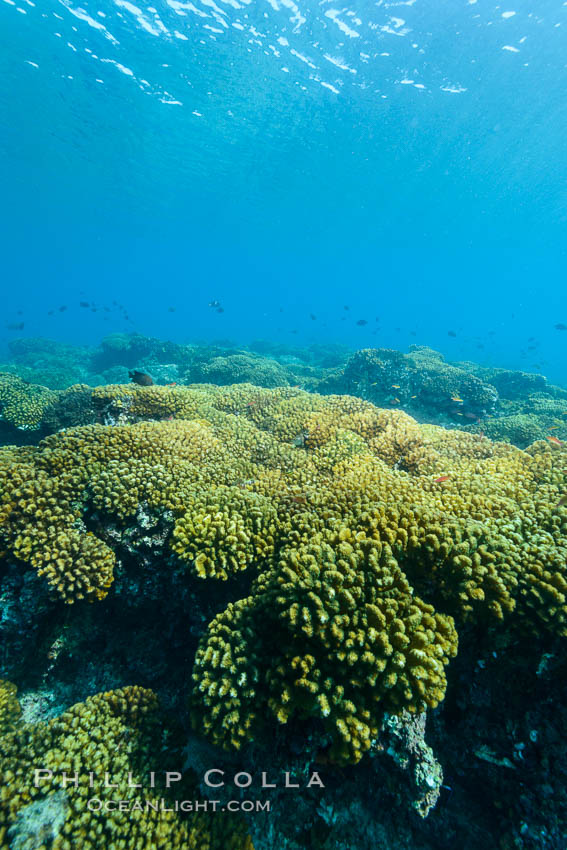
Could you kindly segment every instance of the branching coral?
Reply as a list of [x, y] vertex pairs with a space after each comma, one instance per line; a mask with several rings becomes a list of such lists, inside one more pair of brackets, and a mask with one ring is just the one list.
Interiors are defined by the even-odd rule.
[[0, 373], [0, 415], [2, 419], [17, 428], [23, 430], [34, 430], [41, 427], [43, 416], [50, 405], [57, 398], [57, 394], [46, 387], [29, 383], [14, 375], [6, 373]]
[[456, 652], [457, 638], [452, 619], [439, 614], [415, 595], [393, 557], [390, 548], [340, 525], [332, 534], [319, 535], [311, 543], [283, 552], [278, 566], [259, 576], [250, 597], [214, 619], [197, 655], [194, 675], [196, 699], [193, 717], [218, 744], [238, 746], [272, 716], [284, 724], [294, 715], [320, 717], [331, 741], [330, 754], [338, 762], [358, 761], [375, 737], [382, 711], [421, 711], [439, 704], [446, 687], [444, 667]]
[[182, 755], [161, 715], [156, 697], [152, 691], [137, 687], [127, 687], [90, 697], [47, 723], [21, 724], [17, 730], [0, 737], [0, 771], [3, 781], [0, 803], [0, 848], [35, 848], [47, 846], [63, 850], [79, 847], [85, 850], [103, 847], [107, 850], [154, 848], [161, 850], [253, 850], [243, 822], [237, 815], [176, 810], [175, 800], [195, 801], [199, 796], [194, 778], [189, 773], [169, 788], [164, 780], [164, 771], [171, 770], [172, 758], [178, 765]]
[[0, 679], [0, 737], [8, 732], [13, 730], [14, 725], [20, 717], [21, 709], [18, 700], [16, 696], [17, 692], [16, 686], [10, 682]]
[[566, 451], [564, 445], [538, 442], [525, 452], [474, 434], [420, 425], [401, 410], [383, 411], [354, 396], [315, 396], [291, 388], [263, 389], [240, 385], [226, 388], [200, 387], [103, 388], [98, 395], [112, 401], [123, 397], [138, 416], [162, 420], [73, 428], [43, 440], [37, 449], [6, 449], [0, 452], [0, 531], [2, 553], [34, 567], [65, 602], [102, 599], [111, 589], [116, 554], [104, 524], [126, 529], [136, 524], [139, 512], [159, 518], [165, 528], [160, 552], [186, 581], [224, 579], [247, 571], [244, 599], [235, 598], [212, 620], [201, 641], [194, 668], [193, 722], [218, 744], [237, 746], [279, 723], [311, 717], [323, 727], [334, 760], [356, 762], [369, 747], [384, 712], [419, 711], [444, 699], [447, 663], [457, 648], [457, 631], [465, 622], [508, 633], [567, 635], [567, 560]]

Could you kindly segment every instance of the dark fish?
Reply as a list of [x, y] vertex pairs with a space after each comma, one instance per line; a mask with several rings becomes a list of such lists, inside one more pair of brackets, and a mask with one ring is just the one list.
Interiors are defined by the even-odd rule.
[[216, 308], [220, 307], [220, 301], [216, 300], [211, 300], [213, 301], [209, 302], [208, 306], [212, 308]]
[[217, 313], [224, 313], [224, 308], [222, 307], [218, 307], [216, 310]]
[[81, 301], [80, 303], [80, 307], [83, 308], [87, 308], [90, 306], [88, 302], [85, 301]]
[[129, 376], [133, 382], [141, 386], [150, 386], [154, 384], [153, 380], [149, 374], [139, 371], [135, 370], [133, 371], [129, 371]]
[[348, 305], [345, 305], [343, 309], [346, 311], [348, 311], [350, 309]]
[[9, 330], [14, 331], [20, 331], [24, 329], [24, 322], [20, 322], [18, 323], [10, 323], [6, 324], [6, 328]]
[[310, 319], [312, 320], [316, 320], [316, 315], [315, 315], [312, 313], [310, 313]]
[[456, 337], [457, 335], [455, 331], [451, 330], [448, 331], [448, 336], [452, 337]]
[[48, 313], [49, 317], [50, 316], [54, 315], [54, 310], [49, 310]]
[[176, 308], [172, 306], [171, 305], [168, 309], [168, 312], [172, 313], [176, 311]]
[[59, 312], [63, 312], [67, 310], [67, 306], [65, 305], [63, 305], [59, 307]]
[[24, 314], [24, 311], [22, 310], [18, 310], [17, 313], [18, 316], [20, 316]]
[[559, 323], [554, 326], [556, 330], [562, 331], [566, 331], [567, 329], [567, 325], [563, 323]]
[[356, 322], [356, 324], [359, 326], [364, 326], [368, 324], [367, 320], [363, 319], [361, 319]]

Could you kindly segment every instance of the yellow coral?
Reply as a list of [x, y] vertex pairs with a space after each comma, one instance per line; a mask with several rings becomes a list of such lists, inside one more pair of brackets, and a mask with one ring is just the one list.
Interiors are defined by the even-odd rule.
[[46, 387], [29, 383], [14, 375], [6, 373], [0, 373], [0, 418], [21, 430], [34, 430], [40, 428], [47, 409], [57, 398], [57, 394]]
[[103, 530], [136, 528], [139, 511], [164, 523], [163, 554], [194, 577], [224, 579], [248, 569], [252, 578], [244, 598], [230, 603], [210, 624], [199, 648], [194, 671], [193, 722], [219, 744], [237, 747], [266, 727], [298, 715], [320, 718], [331, 739], [334, 759], [355, 762], [371, 743], [382, 711], [422, 710], [444, 698], [446, 664], [457, 648], [457, 630], [464, 621], [536, 634], [567, 635], [567, 506], [562, 504], [567, 485], [565, 447], [536, 442], [527, 452], [472, 434], [421, 425], [401, 411], [381, 411], [369, 403], [350, 396], [315, 396], [293, 388], [263, 389], [242, 385], [231, 387], [113, 387], [96, 390], [100, 404], [124, 402], [124, 418], [161, 420], [71, 428], [46, 439], [36, 448], [0, 450], [0, 549], [36, 569], [65, 601], [100, 599], [110, 591], [115, 554]]
[[[36, 847], [49, 846], [63, 850], [79, 847], [83, 850], [116, 850], [152, 847], [161, 850], [254, 850], [244, 823], [238, 816], [217, 812], [196, 811], [185, 813], [175, 810], [175, 800], [199, 800], [196, 778], [189, 772], [168, 789], [164, 779], [165, 772], [182, 763], [182, 754], [174, 734], [168, 749], [164, 748], [164, 740], [171, 738], [171, 731], [164, 724], [154, 692], [138, 687], [128, 687], [90, 697], [47, 723], [25, 724], [0, 738], [0, 771], [3, 781], [0, 803], [0, 849], [16, 846]], [[33, 808], [34, 817], [31, 822], [25, 818]], [[110, 801], [125, 801], [122, 808]], [[114, 807], [105, 811], [106, 803]]]
[[10, 682], [0, 679], [0, 736], [1, 736], [12, 730], [21, 713], [21, 709], [16, 696], [17, 692], [16, 686]]

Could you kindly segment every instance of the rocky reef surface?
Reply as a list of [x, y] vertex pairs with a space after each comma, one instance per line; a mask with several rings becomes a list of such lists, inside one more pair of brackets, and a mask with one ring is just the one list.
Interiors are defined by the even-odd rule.
[[[319, 366], [319, 393], [294, 386], [263, 387], [246, 382], [136, 385], [41, 387], [12, 372], [3, 374], [0, 395], [6, 428], [25, 438], [0, 447], [0, 848], [148, 848], [338, 850], [481, 848], [565, 848], [567, 841], [567, 735], [565, 638], [567, 634], [567, 449], [560, 438], [534, 440], [522, 448], [494, 439], [472, 419], [458, 430], [418, 420], [418, 409], [441, 408], [445, 426], [466, 412], [497, 422], [506, 386], [515, 386], [519, 398], [561, 399], [561, 391], [536, 381], [531, 397], [523, 394], [521, 373], [476, 375], [471, 365], [446, 364], [436, 353], [419, 348], [407, 355], [379, 350], [357, 352], [342, 365]], [[200, 377], [227, 377], [214, 358], [199, 363]], [[145, 366], [137, 354], [124, 368]], [[175, 809], [180, 800], [192, 801], [192, 810]], [[125, 807], [103, 808], [117, 798]], [[167, 787], [166, 772], [179, 773]]]

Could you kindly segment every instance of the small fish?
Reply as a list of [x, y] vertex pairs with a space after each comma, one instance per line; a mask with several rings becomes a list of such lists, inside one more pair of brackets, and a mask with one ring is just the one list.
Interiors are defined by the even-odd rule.
[[557, 503], [556, 507], [558, 507], [563, 506], [567, 504], [567, 494], [561, 497]]
[[142, 386], [150, 386], [154, 384], [153, 380], [150, 375], [137, 370], [133, 370], [128, 373], [133, 383]]
[[397, 389], [401, 388], [400, 385], [393, 385], [395, 384], [391, 385], [391, 387]]
[[401, 403], [399, 398], [395, 397], [392, 402], [393, 404], [397, 404]]
[[224, 308], [220, 307], [219, 306], [216, 310], [217, 313], [224, 313]]
[[567, 325], [563, 323], [558, 323], [554, 326], [556, 330], [562, 331], [566, 331], [567, 329]]
[[347, 311], [351, 308], [347, 305], [346, 305], [342, 308], [346, 311]]
[[168, 312], [172, 313], [176, 311], [176, 308], [172, 306], [171, 306], [169, 307], [168, 308]]
[[[479, 421], [480, 417], [475, 414], [471, 412], [466, 412], [462, 415], [466, 418], [475, 422]], [[489, 418], [488, 415], [487, 418]]]
[[315, 314], [311, 313], [310, 314], [310, 319], [314, 321], [317, 318]]
[[563, 442], [553, 435], [545, 437], [547, 440], [555, 445], [559, 446], [563, 445]]
[[18, 323], [10, 323], [6, 324], [6, 328], [9, 330], [14, 331], [20, 331], [24, 329], [24, 322], [20, 322]]
[[299, 495], [291, 495], [290, 497], [291, 501], [297, 504], [303, 505], [307, 503], [307, 498], [305, 495], [301, 495], [297, 494]]
[[550, 430], [556, 430], [561, 426], [551, 426], [547, 429]]
[[175, 386], [178, 384], [175, 382], [169, 382], [171, 383], [167, 383], [166, 386]]
[[79, 305], [82, 308], [89, 308], [89, 303], [85, 301], [81, 301]]
[[67, 305], [63, 305], [59, 307], [59, 312], [63, 312], [67, 310]]
[[356, 322], [356, 324], [359, 326], [364, 326], [368, 324], [367, 320], [363, 319], [361, 319]]
[[457, 335], [457, 333], [455, 331], [451, 330], [448, 331], [448, 336], [451, 337], [456, 337]]
[[209, 302], [208, 306], [212, 308], [217, 308], [221, 306], [220, 303], [220, 301], [216, 300], [211, 300], [213, 301]]
[[434, 483], [442, 483], [448, 480], [451, 477], [448, 475], [444, 475], [434, 479]]
[[413, 399], [417, 398], [417, 395], [413, 395], [412, 394], [411, 399]]
[[454, 402], [460, 403], [464, 403], [462, 399], [460, 397], [456, 396], [452, 396], [451, 399]]

